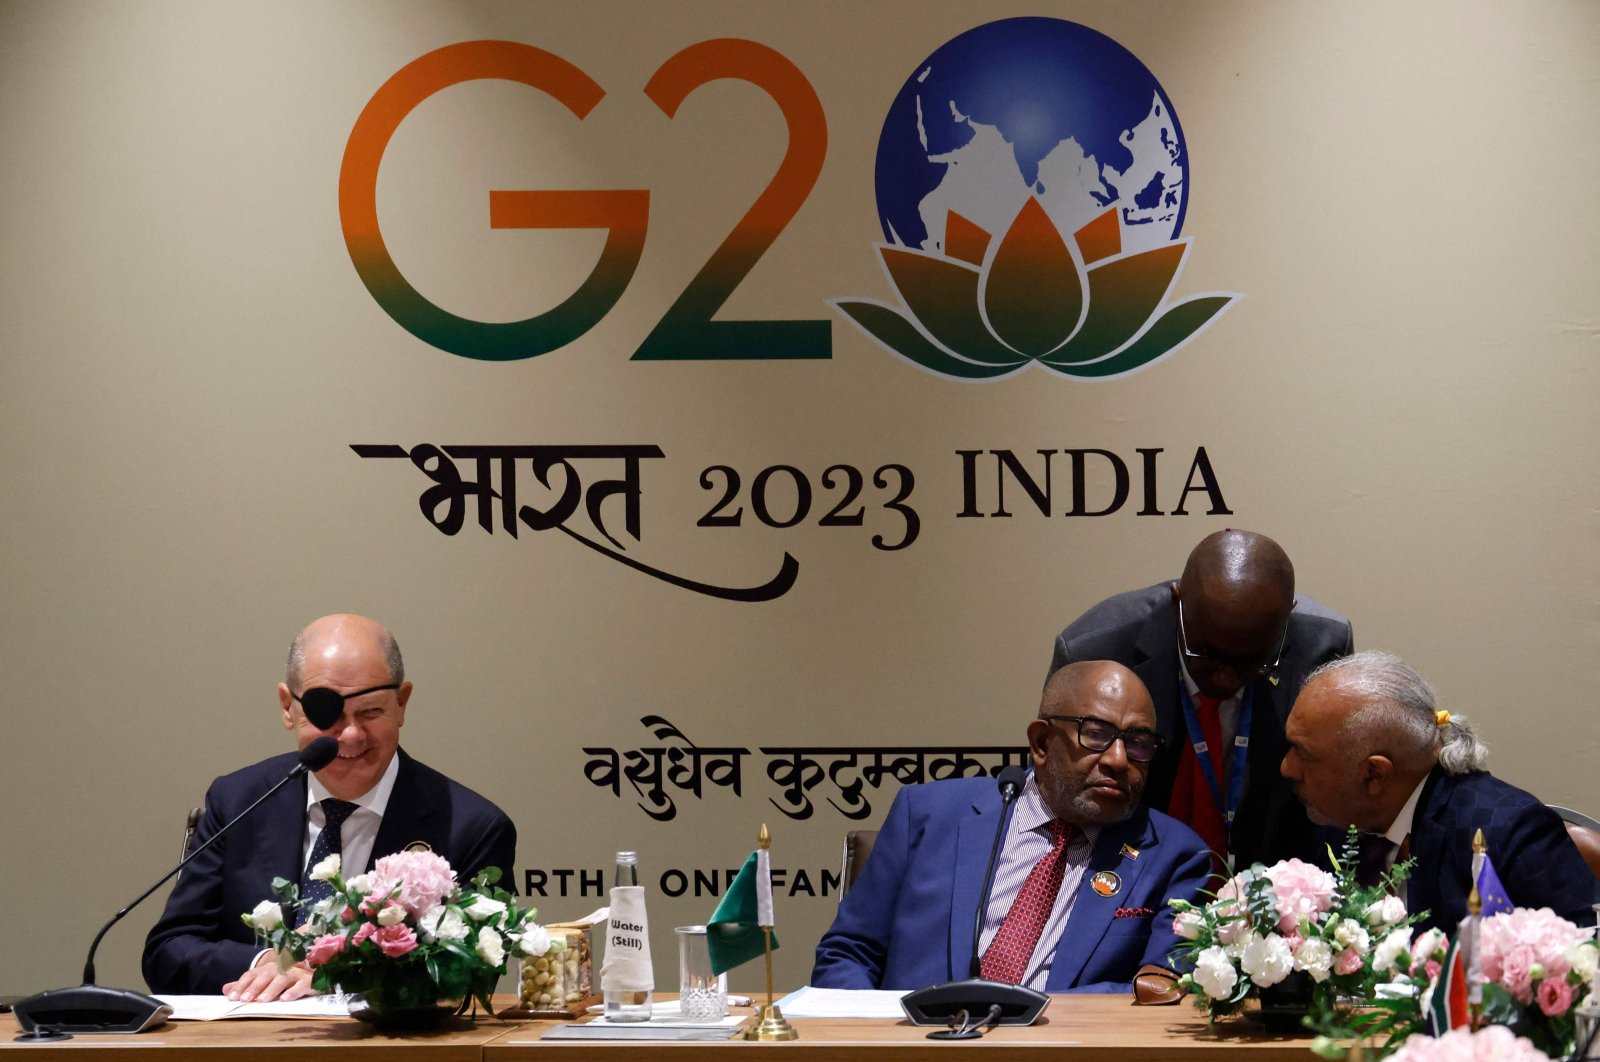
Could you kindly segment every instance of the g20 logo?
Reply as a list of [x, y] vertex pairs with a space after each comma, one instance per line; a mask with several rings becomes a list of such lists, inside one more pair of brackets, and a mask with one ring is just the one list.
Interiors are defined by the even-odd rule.
[[[396, 322], [426, 343], [462, 357], [498, 361], [524, 359], [559, 349], [584, 335], [618, 303], [641, 258], [648, 222], [650, 194], [646, 189], [490, 190], [489, 225], [496, 229], [600, 229], [607, 234], [598, 262], [574, 292], [551, 310], [516, 322], [485, 322], [459, 316], [433, 303], [405, 279], [385, 245], [377, 214], [376, 187], [381, 159], [400, 124], [419, 104], [445, 88], [473, 80], [500, 79], [521, 83], [551, 96], [582, 121], [605, 95], [604, 90], [583, 71], [551, 52], [515, 42], [486, 40], [454, 44], [423, 55], [394, 74], [368, 102], [351, 131], [338, 182], [341, 225], [355, 268], [374, 299]], [[790, 134], [786, 154], [764, 190], [634, 352], [634, 360], [757, 359], [825, 359], [831, 357], [830, 321], [717, 321], [713, 317], [793, 217], [814, 187], [827, 150], [827, 122], [815, 89], [792, 62], [769, 47], [747, 40], [719, 39], [694, 44], [668, 59], [652, 76], [643, 91], [669, 119], [695, 90], [717, 79], [745, 80], [776, 102]]]
[[[1030, 17], [987, 22], [952, 39], [920, 63], [891, 105], [877, 146], [876, 193], [885, 241], [876, 246], [896, 301], [837, 298], [830, 305], [875, 345], [935, 375], [970, 381], [1004, 378], [1037, 365], [1064, 377], [1099, 380], [1138, 371], [1176, 351], [1209, 326], [1240, 296], [1222, 292], [1172, 299], [1191, 241], [1180, 237], [1190, 188], [1187, 146], [1169, 98], [1149, 70], [1117, 42], [1089, 28], [1059, 19]], [[551, 96], [582, 121], [605, 94], [582, 70], [548, 51], [511, 41], [457, 43], [423, 55], [394, 74], [368, 102], [351, 133], [341, 168], [339, 197], [342, 228], [356, 269], [373, 297], [400, 325], [430, 345], [475, 360], [517, 360], [556, 350], [583, 336], [615, 307], [641, 261], [651, 197], [646, 189], [489, 191], [490, 228], [600, 229], [607, 235], [599, 260], [575, 292], [552, 309], [521, 321], [494, 323], [467, 319], [432, 303], [404, 278], [385, 245], [377, 217], [375, 186], [384, 151], [401, 123], [422, 102], [446, 87], [483, 78], [516, 81]], [[815, 89], [790, 60], [763, 44], [722, 38], [691, 45], [660, 65], [643, 91], [669, 119], [696, 89], [718, 79], [746, 80], [776, 102], [788, 128], [787, 152], [765, 189], [631, 356], [635, 360], [830, 359], [829, 320], [717, 321], [715, 315], [811, 194], [827, 151], [827, 122]]]

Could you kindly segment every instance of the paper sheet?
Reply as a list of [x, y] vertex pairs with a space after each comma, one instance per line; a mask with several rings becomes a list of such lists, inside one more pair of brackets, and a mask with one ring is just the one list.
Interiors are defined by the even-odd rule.
[[303, 1019], [345, 1018], [349, 1016], [349, 996], [328, 994], [308, 997], [290, 1002], [246, 1003], [230, 1000], [221, 995], [156, 995], [157, 999], [173, 1007], [172, 1020], [207, 1021], [250, 1018]]
[[854, 1018], [905, 1019], [905, 1013], [899, 1001], [907, 993], [899, 991], [826, 989], [805, 986], [776, 1001], [785, 1019], [802, 1018]]

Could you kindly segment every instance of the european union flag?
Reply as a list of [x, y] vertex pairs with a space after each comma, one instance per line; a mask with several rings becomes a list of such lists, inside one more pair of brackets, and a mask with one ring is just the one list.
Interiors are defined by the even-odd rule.
[[1494, 868], [1491, 858], [1485, 852], [1483, 864], [1476, 883], [1477, 890], [1482, 904], [1481, 914], [1485, 917], [1513, 911], [1514, 906], [1509, 900], [1506, 890]]

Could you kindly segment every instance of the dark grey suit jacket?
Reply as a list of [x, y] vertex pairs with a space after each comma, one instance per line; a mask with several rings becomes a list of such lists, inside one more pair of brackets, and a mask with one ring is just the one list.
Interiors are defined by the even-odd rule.
[[[146, 939], [142, 971], [153, 993], [214, 994], [248, 967], [261, 946], [240, 916], [271, 895], [270, 882], [277, 877], [300, 881], [306, 817], [307, 784], [303, 777], [280, 790], [185, 868], [170, 896], [164, 913]], [[492, 802], [399, 751], [400, 768], [373, 847], [372, 860], [422, 841], [449, 861], [463, 884], [484, 867], [496, 866], [511, 874], [517, 836], [513, 824]], [[215, 780], [206, 795], [205, 811], [193, 840], [197, 848], [285, 776], [298, 761], [295, 753], [274, 757]]]
[[[1293, 857], [1313, 861], [1324, 846], [1279, 769], [1285, 751], [1284, 722], [1307, 674], [1321, 664], [1353, 652], [1353, 633], [1349, 620], [1308, 597], [1297, 594], [1276, 683], [1262, 678], [1251, 684], [1253, 710], [1246, 786], [1230, 838], [1238, 867]], [[1055, 643], [1050, 673], [1067, 663], [1099, 659], [1115, 660], [1134, 671], [1150, 690], [1157, 716], [1157, 729], [1168, 742], [1151, 767], [1143, 800], [1147, 806], [1165, 811], [1170, 800], [1180, 754], [1187, 742], [1180, 700], [1177, 623], [1168, 581], [1142, 589], [1123, 593], [1097, 604], [1061, 632]]]

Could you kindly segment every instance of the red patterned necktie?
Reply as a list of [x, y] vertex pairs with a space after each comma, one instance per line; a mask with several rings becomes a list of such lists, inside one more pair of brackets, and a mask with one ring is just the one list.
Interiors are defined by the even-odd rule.
[[1024, 882], [981, 961], [980, 975], [986, 979], [1016, 984], [1021, 984], [1043, 930], [1048, 921], [1064, 876], [1066, 845], [1073, 828], [1059, 820], [1052, 820], [1049, 824], [1053, 845], [1037, 862]]

